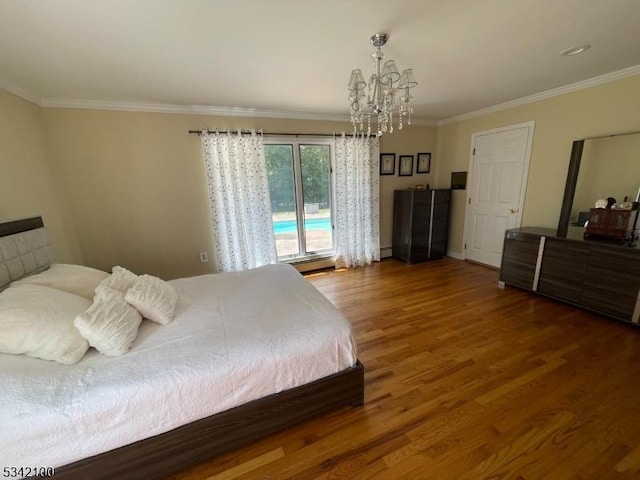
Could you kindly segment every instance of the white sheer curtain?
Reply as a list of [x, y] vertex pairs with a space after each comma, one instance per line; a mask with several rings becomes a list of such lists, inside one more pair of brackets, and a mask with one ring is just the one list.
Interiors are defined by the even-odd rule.
[[213, 255], [219, 271], [239, 271], [277, 262], [277, 256], [273, 229], [270, 198], [262, 135], [254, 132], [250, 134], [232, 133], [213, 133], [201, 132], [201, 141], [208, 185], [213, 233]]
[[374, 261], [380, 261], [379, 230], [379, 141], [376, 137], [348, 136], [343, 135], [334, 139], [335, 165], [335, 196], [336, 254], [336, 268], [370, 265]]

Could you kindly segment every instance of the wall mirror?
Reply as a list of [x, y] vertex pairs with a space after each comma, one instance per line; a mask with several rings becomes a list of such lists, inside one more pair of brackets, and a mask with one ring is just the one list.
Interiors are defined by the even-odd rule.
[[574, 236], [581, 236], [589, 209], [594, 208], [597, 200], [612, 197], [620, 204], [626, 196], [629, 202], [637, 201], [640, 190], [640, 131], [622, 134], [578, 140], [573, 142], [570, 162], [557, 235], [561, 237]]

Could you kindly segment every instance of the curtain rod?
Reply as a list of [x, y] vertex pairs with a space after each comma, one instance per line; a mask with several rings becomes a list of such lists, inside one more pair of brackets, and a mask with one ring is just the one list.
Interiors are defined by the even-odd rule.
[[[331, 134], [309, 133], [291, 133], [269, 132], [263, 132], [257, 129], [256, 133], [261, 133], [266, 136], [280, 136], [311, 137], [325, 137], [337, 134], [335, 132]], [[206, 130], [208, 134], [219, 133], [237, 133], [239, 130]], [[188, 133], [200, 135], [203, 130], [189, 130]], [[250, 130], [240, 130], [240, 134], [249, 134], [253, 132]], [[354, 133], [345, 133], [346, 136], [354, 136]], [[377, 135], [372, 135], [370, 136], [374, 137]], [[340, 133], [336, 135], [343, 135]]]

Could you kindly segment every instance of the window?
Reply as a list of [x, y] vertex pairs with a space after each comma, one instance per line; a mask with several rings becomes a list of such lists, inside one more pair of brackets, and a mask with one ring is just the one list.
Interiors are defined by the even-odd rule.
[[331, 139], [323, 137], [310, 140], [275, 138], [265, 139], [264, 146], [273, 216], [273, 222], [278, 258], [284, 260], [293, 260], [316, 256], [333, 254], [334, 248], [334, 236], [332, 212], [332, 178], [331, 174], [332, 154]]

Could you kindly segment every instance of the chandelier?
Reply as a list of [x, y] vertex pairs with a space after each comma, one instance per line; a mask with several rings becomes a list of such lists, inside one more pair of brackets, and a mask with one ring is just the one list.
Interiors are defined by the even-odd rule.
[[351, 74], [348, 86], [349, 94], [350, 114], [355, 133], [365, 133], [364, 127], [366, 123], [366, 135], [370, 135], [372, 118], [377, 125], [377, 137], [387, 132], [392, 133], [394, 116], [397, 116], [398, 129], [402, 129], [405, 122], [410, 126], [413, 110], [412, 103], [414, 99], [409, 90], [417, 85], [412, 69], [406, 69], [400, 74], [394, 60], [388, 60], [383, 63], [384, 57], [381, 47], [386, 44], [389, 37], [387, 33], [377, 33], [370, 37], [371, 44], [377, 49], [372, 55], [374, 71], [367, 84], [360, 69], [354, 69]]

